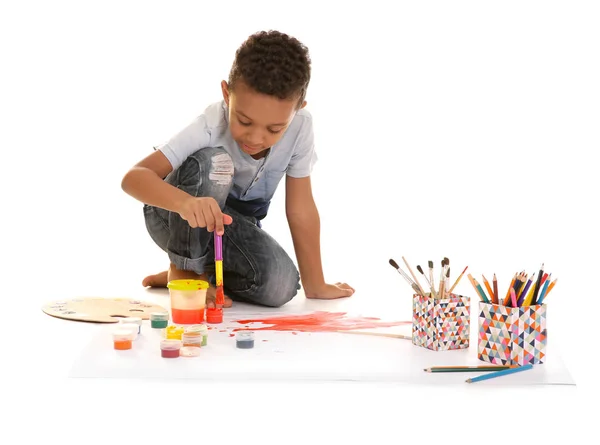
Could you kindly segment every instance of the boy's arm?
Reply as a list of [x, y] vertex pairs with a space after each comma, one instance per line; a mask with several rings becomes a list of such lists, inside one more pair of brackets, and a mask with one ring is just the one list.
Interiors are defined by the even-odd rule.
[[327, 284], [324, 279], [321, 259], [320, 238], [320, 220], [318, 211], [312, 195], [310, 177], [296, 178], [286, 175], [286, 214], [300, 271], [300, 275], [305, 292], [307, 298], [324, 299], [330, 299], [351, 296], [355, 290], [345, 283], [338, 283], [334, 285]]

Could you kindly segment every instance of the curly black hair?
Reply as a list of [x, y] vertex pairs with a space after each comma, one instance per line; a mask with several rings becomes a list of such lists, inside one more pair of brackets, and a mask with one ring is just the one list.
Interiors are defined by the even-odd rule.
[[230, 90], [234, 89], [236, 82], [241, 79], [244, 83], [257, 92], [276, 97], [283, 100], [290, 100], [299, 96], [298, 106], [304, 101], [311, 75], [311, 62], [308, 49], [297, 39], [275, 30], [253, 33], [238, 49], [229, 76], [228, 86]]

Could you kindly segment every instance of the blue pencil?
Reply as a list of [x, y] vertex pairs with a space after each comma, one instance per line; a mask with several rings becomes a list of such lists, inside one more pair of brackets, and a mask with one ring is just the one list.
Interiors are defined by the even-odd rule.
[[551, 274], [550, 273], [546, 280], [542, 289], [542, 292], [540, 293], [540, 297], [537, 302], [538, 305], [542, 303], [544, 299], [547, 292], [548, 287], [551, 280]]
[[471, 383], [492, 378], [498, 377], [518, 372], [527, 370], [532, 368], [533, 366], [532, 364], [528, 364], [519, 367], [503, 370], [486, 374], [472, 378], [466, 380], [467, 383]]

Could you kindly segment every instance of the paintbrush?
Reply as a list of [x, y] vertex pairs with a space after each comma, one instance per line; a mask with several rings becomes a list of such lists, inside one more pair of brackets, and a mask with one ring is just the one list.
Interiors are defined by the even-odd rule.
[[376, 336], [393, 338], [409, 340], [412, 340], [412, 337], [410, 336], [399, 334], [388, 333], [376, 332], [356, 331], [350, 330], [346, 331], [342, 330], [335, 331], [339, 333], [361, 335]]
[[431, 291], [431, 295], [433, 296], [434, 294], [434, 290], [432, 284], [427, 277], [424, 272], [421, 266], [419, 265], [417, 265], [417, 270], [422, 274], [429, 286]]
[[444, 299], [445, 278], [446, 267], [449, 263], [449, 259], [447, 257], [443, 257], [445, 258], [441, 261], [441, 269], [440, 279], [439, 290], [438, 294], [440, 299]]
[[466, 271], [468, 267], [467, 265], [462, 272], [452, 286], [449, 291], [449, 293], [453, 293], [452, 292], [459, 282], [463, 276]]
[[435, 291], [435, 287], [433, 275], [433, 261], [428, 261], [429, 273], [431, 287], [432, 295], [434, 299], [437, 298], [437, 295]]
[[399, 266], [393, 259], [390, 259], [389, 262], [398, 272], [409, 284], [415, 292], [420, 293], [419, 287], [413, 282], [410, 278]]
[[402, 256], [402, 258], [415, 282], [417, 285], [420, 291], [419, 293], [423, 296], [426, 296], [424, 291], [420, 285], [417, 278], [416, 277], [410, 266], [404, 256]]

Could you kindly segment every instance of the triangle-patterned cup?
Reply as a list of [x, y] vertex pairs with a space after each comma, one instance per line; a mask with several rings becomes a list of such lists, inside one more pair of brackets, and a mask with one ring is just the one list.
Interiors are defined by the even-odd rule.
[[546, 319], [547, 309], [546, 304], [513, 308], [501, 305], [479, 302], [478, 331], [478, 358], [483, 361], [495, 364], [512, 365], [539, 364], [543, 363], [546, 355], [547, 339]]
[[452, 294], [442, 299], [434, 299], [428, 293], [426, 297], [415, 293], [413, 299], [412, 341], [414, 345], [437, 351], [464, 349], [469, 349], [470, 323], [470, 297]]

